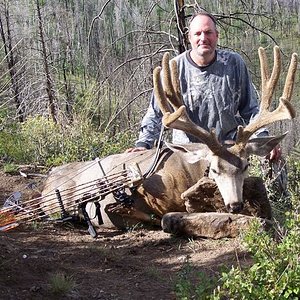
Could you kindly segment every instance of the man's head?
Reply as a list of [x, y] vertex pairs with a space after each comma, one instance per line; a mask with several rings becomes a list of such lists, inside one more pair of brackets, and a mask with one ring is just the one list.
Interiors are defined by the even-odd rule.
[[192, 50], [191, 56], [195, 62], [201, 65], [209, 64], [214, 58], [218, 40], [218, 31], [216, 27], [216, 21], [214, 17], [210, 14], [206, 12], [199, 12], [192, 17], [189, 26], [189, 40], [191, 44]]

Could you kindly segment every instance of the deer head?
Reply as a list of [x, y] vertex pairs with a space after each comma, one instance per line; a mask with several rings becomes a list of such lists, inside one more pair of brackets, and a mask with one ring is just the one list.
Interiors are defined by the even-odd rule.
[[274, 46], [274, 63], [272, 73], [270, 74], [266, 54], [264, 49], [260, 47], [258, 50], [261, 68], [262, 90], [261, 95], [260, 110], [255, 120], [245, 127], [239, 126], [237, 130], [237, 137], [235, 142], [231, 145], [223, 145], [219, 142], [215, 133], [214, 128], [209, 132], [200, 127], [190, 120], [181, 96], [176, 60], [169, 61], [169, 53], [165, 54], [162, 61], [162, 67], [163, 71], [161, 75], [161, 67], [157, 67], [154, 71], [153, 75], [154, 91], [156, 100], [163, 114], [162, 121], [165, 127], [170, 128], [179, 129], [198, 138], [200, 142], [206, 145], [205, 149], [197, 151], [190, 152], [184, 146], [176, 145], [171, 145], [172, 151], [183, 151], [186, 158], [190, 163], [194, 163], [199, 160], [204, 159], [209, 160], [210, 166], [209, 176], [214, 179], [219, 189], [224, 201], [225, 205], [230, 212], [239, 212], [242, 208], [243, 202], [242, 197], [244, 180], [247, 176], [248, 162], [248, 157], [252, 154], [263, 156], [267, 155], [286, 135], [256, 138], [250, 139], [253, 134], [259, 129], [277, 121], [287, 119], [291, 119], [295, 117], [295, 112], [290, 101], [291, 99], [297, 66], [297, 54], [293, 53], [287, 75], [283, 93], [279, 100], [279, 106], [274, 110], [269, 112], [272, 97], [280, 75], [281, 58], [279, 47]]

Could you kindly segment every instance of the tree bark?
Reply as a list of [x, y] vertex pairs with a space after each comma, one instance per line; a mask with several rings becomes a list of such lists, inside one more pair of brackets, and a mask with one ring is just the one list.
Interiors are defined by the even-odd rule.
[[17, 79], [18, 75], [18, 72], [16, 68], [17, 60], [14, 55], [14, 51], [13, 51], [11, 30], [10, 21], [10, 16], [9, 12], [8, 3], [6, 3], [4, 9], [6, 28], [7, 30], [6, 35], [1, 16], [0, 17], [0, 32], [3, 43], [4, 50], [9, 72], [11, 84], [11, 88], [13, 92], [13, 98], [16, 105], [16, 110], [19, 122], [23, 122], [25, 118], [25, 113], [24, 104], [22, 104], [22, 100], [20, 98], [20, 91], [19, 84]]
[[187, 29], [185, 19], [184, 0], [175, 0], [175, 10], [177, 21], [178, 40], [179, 44], [178, 45], [178, 49], [179, 53], [182, 53], [188, 49], [188, 44]]
[[50, 71], [46, 46], [43, 28], [43, 23], [40, 6], [39, 1], [41, 0], [36, 0], [36, 5], [38, 17], [39, 26], [39, 32], [40, 40], [42, 48], [42, 53], [44, 68], [46, 80], [46, 91], [48, 96], [49, 110], [50, 115], [54, 123], [58, 123], [57, 116], [57, 111], [56, 102], [53, 83], [51, 76]]

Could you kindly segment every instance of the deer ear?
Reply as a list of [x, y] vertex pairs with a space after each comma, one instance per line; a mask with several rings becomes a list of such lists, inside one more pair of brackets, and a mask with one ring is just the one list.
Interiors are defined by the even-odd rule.
[[[202, 159], [206, 159], [207, 160], [209, 156], [213, 155], [212, 154], [211, 150], [208, 149], [210, 148], [204, 147], [199, 147], [198, 143], [196, 147], [192, 147], [196, 144], [194, 144], [178, 145], [172, 144], [165, 142], [166, 146], [175, 153], [180, 152], [186, 160], [188, 163], [193, 164], [197, 162]], [[190, 148], [192, 149], [187, 149]]]
[[279, 136], [269, 136], [253, 138], [254, 139], [249, 140], [246, 146], [246, 150], [248, 154], [252, 154], [260, 156], [264, 156], [268, 155], [275, 146], [279, 144], [287, 134], [289, 132], [285, 132], [285, 133]]

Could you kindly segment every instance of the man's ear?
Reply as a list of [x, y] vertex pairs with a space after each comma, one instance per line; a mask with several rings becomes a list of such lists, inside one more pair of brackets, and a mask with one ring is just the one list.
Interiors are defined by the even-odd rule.
[[269, 154], [275, 147], [275, 146], [279, 144], [287, 134], [289, 132], [285, 132], [283, 135], [277, 136], [271, 136], [259, 137], [249, 140], [246, 146], [246, 150], [248, 154], [252, 154], [260, 156], [265, 156]]

